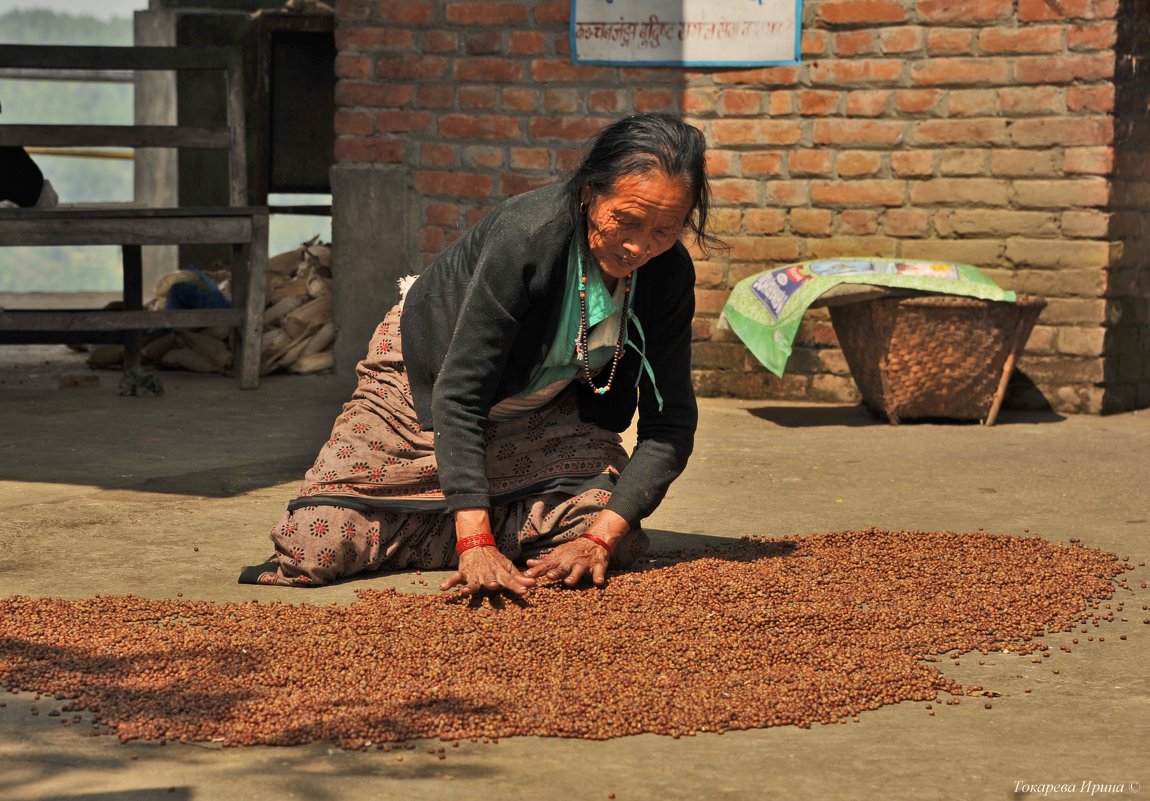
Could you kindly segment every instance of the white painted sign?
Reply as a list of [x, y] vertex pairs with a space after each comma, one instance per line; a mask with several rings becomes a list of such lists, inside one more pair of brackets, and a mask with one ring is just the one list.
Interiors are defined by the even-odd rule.
[[599, 64], [689, 66], [751, 66], [800, 63], [801, 0], [572, 0], [570, 30], [572, 61], [581, 64]]

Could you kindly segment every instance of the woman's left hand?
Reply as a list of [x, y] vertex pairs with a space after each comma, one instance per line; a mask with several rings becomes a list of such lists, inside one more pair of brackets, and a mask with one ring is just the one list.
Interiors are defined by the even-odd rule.
[[[610, 554], [604, 547], [590, 539], [581, 536], [562, 544], [537, 559], [528, 559], [524, 575], [532, 579], [543, 578], [552, 581], [559, 581], [572, 588], [588, 575], [595, 586], [605, 585]], [[612, 546], [631, 528], [624, 518], [611, 511], [603, 510], [586, 533], [593, 535]]]

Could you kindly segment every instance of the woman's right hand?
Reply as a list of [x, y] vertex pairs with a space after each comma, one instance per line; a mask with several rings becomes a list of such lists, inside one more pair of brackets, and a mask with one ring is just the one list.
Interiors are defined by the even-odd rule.
[[[493, 545], [468, 548], [459, 557], [458, 569], [440, 586], [441, 592], [458, 586], [461, 595], [472, 596], [485, 591], [494, 592], [505, 590], [522, 597], [535, 585], [535, 579], [525, 575]], [[460, 539], [491, 532], [490, 515], [488, 509], [461, 509], [455, 512], [456, 537]]]
[[505, 590], [521, 597], [526, 595], [536, 582], [519, 571], [513, 563], [494, 546], [483, 546], [469, 549], [459, 556], [459, 568], [439, 588], [444, 591], [456, 587], [460, 588], [459, 593], [464, 596], [473, 596], [484, 591], [495, 592]]

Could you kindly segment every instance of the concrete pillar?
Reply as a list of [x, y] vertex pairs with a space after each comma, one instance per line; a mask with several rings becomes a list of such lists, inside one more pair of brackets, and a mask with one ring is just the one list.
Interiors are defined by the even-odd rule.
[[394, 165], [340, 164], [331, 169], [332, 199], [333, 303], [337, 334], [335, 345], [335, 371], [354, 385], [356, 365], [363, 357], [375, 328], [398, 298], [397, 279], [414, 272], [408, 244], [407, 174], [405, 169]]

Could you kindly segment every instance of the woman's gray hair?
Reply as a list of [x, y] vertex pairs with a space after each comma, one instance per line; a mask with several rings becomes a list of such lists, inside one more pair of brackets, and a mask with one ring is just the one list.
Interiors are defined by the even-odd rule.
[[725, 247], [724, 243], [707, 232], [710, 195], [705, 163], [706, 145], [703, 133], [674, 114], [658, 112], [629, 116], [619, 120], [603, 129], [590, 141], [585, 157], [567, 179], [565, 188], [572, 228], [578, 230], [581, 226], [582, 211], [580, 207], [584, 188], [596, 195], [608, 194], [621, 176], [660, 172], [670, 177], [681, 179], [691, 195], [692, 202], [684, 224], [694, 235], [696, 243], [705, 256], [712, 247]]

